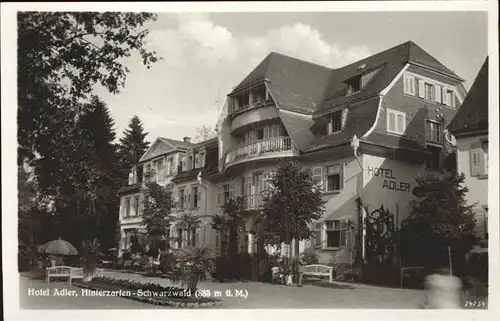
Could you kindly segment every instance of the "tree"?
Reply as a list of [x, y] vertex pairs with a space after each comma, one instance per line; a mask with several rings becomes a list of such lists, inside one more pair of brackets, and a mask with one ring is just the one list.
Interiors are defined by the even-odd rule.
[[[159, 60], [155, 52], [147, 51], [145, 39], [149, 31], [143, 27], [148, 22], [156, 19], [156, 15], [149, 13], [89, 12], [18, 12], [18, 103], [19, 107], [18, 120], [19, 158], [21, 164], [24, 157], [33, 158], [38, 151], [39, 140], [51, 134], [48, 132], [66, 112], [73, 112], [72, 119], [85, 110], [81, 103], [88, 100], [95, 85], [100, 84], [113, 93], [118, 93], [123, 86], [129, 69], [123, 65], [122, 58], [130, 57], [133, 51], [139, 52], [147, 68]], [[62, 109], [65, 113], [61, 114]]]
[[463, 186], [465, 177], [463, 173], [459, 175], [454, 172], [444, 172], [440, 173], [428, 173], [416, 179], [417, 185], [412, 192], [416, 199], [410, 203], [410, 216], [402, 222], [402, 253], [405, 264], [417, 264], [432, 267], [448, 265], [448, 248], [459, 265], [461, 254], [468, 252], [477, 241], [473, 233], [475, 222], [473, 210], [474, 205], [467, 205], [465, 198], [468, 188]]
[[212, 128], [208, 126], [204, 125], [202, 125], [202, 126], [196, 129], [197, 133], [193, 142], [200, 142], [204, 141], [217, 137], [217, 131]]
[[[138, 116], [133, 116], [129, 122], [128, 127], [123, 133], [123, 137], [120, 139], [120, 143], [118, 145], [118, 153], [122, 170], [123, 170], [122, 176], [124, 180], [127, 180], [128, 175], [133, 165], [137, 164], [142, 156], [146, 151], [150, 144], [145, 138], [148, 133], [144, 131], [143, 124]], [[142, 175], [140, 172], [138, 176]]]
[[[171, 222], [175, 219], [172, 213], [172, 209], [175, 208], [175, 203], [170, 192], [166, 190], [166, 188], [159, 185], [155, 182], [150, 182], [146, 185], [148, 190], [147, 195], [143, 202], [143, 221], [146, 227], [146, 233], [151, 253], [157, 253], [158, 249], [163, 250], [167, 248], [169, 243], [169, 234]], [[147, 173], [148, 177], [152, 173]]]
[[282, 243], [289, 244], [294, 240], [296, 241], [295, 248], [298, 256], [298, 241], [312, 238], [313, 233], [310, 227], [312, 223], [320, 218], [324, 210], [325, 203], [322, 199], [322, 191], [315, 183], [309, 170], [302, 168], [299, 162], [287, 159], [280, 164], [275, 173], [270, 180], [270, 186], [263, 194], [263, 205], [260, 220], [264, 225], [264, 233], [265, 243], [271, 245], [278, 245]]
[[[43, 153], [32, 162], [35, 166], [35, 171], [41, 194], [54, 200], [52, 210], [56, 216], [52, 232], [68, 240], [72, 243], [79, 243], [85, 239], [99, 238], [104, 245], [111, 247], [115, 245], [113, 238], [117, 219], [118, 203], [116, 192], [119, 187], [119, 182], [117, 178], [117, 164], [116, 153], [113, 142], [115, 136], [113, 128], [114, 124], [106, 105], [96, 97], [92, 97], [91, 101], [85, 105], [85, 112], [75, 121], [65, 117], [57, 118], [57, 122], [64, 123], [75, 122], [75, 126], [57, 126], [50, 131], [55, 142], [46, 141], [42, 147]], [[61, 127], [66, 131], [60, 132]]]
[[230, 259], [235, 257], [238, 251], [238, 228], [244, 224], [244, 221], [241, 215], [243, 208], [243, 198], [239, 196], [226, 200], [222, 207], [222, 214], [213, 215], [211, 224], [212, 228], [221, 234], [222, 253], [229, 256]]
[[187, 244], [191, 246], [195, 246], [196, 241], [195, 239], [195, 235], [192, 235], [191, 231], [194, 229], [197, 229], [201, 227], [201, 220], [199, 216], [191, 214], [185, 213], [181, 216], [179, 227], [180, 226], [183, 230], [187, 231]]

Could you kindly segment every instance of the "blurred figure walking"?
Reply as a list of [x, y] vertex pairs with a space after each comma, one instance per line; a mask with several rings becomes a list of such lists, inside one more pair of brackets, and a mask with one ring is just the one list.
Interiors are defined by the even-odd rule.
[[451, 275], [448, 268], [440, 268], [433, 274], [427, 276], [425, 281], [427, 293], [426, 297], [426, 301], [423, 308], [428, 309], [460, 309], [462, 306], [461, 302], [462, 284], [459, 278]]

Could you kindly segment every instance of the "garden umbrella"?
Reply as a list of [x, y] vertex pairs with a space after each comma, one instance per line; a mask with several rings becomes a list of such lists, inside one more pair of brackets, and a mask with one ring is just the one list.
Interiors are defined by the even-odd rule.
[[70, 243], [60, 238], [57, 240], [50, 241], [39, 247], [39, 251], [46, 254], [61, 255], [76, 255], [79, 253], [78, 252], [74, 246]]

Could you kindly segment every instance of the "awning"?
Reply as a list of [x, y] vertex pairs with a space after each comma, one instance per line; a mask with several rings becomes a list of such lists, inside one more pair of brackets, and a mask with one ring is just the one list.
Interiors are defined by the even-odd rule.
[[351, 221], [355, 220], [357, 218], [357, 214], [351, 215], [343, 215], [339, 217], [338, 218], [337, 213], [333, 212], [330, 215], [326, 216], [324, 220], [327, 221], [337, 220], [342, 221], [350, 220]]

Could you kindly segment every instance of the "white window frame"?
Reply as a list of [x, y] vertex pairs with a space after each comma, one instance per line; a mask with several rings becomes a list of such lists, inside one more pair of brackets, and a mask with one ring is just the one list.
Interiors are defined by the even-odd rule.
[[404, 93], [410, 95], [414, 96], [416, 95], [415, 84], [415, 76], [414, 76], [410, 74], [405, 74], [404, 77]]
[[135, 197], [134, 195], [134, 211], [136, 216], [140, 215], [141, 214], [140, 211], [140, 195], [136, 195]]
[[[430, 101], [435, 101], [435, 87], [434, 83], [428, 82], [429, 81], [424, 81], [424, 99]], [[430, 93], [430, 97], [428, 97], [428, 93]], [[428, 88], [430, 88], [429, 92], [428, 89]]]
[[[445, 99], [444, 97], [443, 102], [446, 106], [454, 108], [455, 106], [455, 94], [453, 89], [449, 87], [444, 87]], [[451, 94], [451, 95], [449, 98], [448, 95]], [[452, 99], [449, 99], [450, 98]]]
[[[191, 201], [192, 203], [192, 208], [199, 208], [200, 205], [199, 202], [201, 198], [200, 191], [199, 187], [197, 185], [193, 185], [192, 187], [191, 185], [191, 193], [193, 196]], [[197, 191], [196, 192], [196, 193], [193, 192]], [[196, 201], [196, 205], [195, 203]]]
[[[347, 246], [347, 236], [348, 230], [346, 225], [344, 221], [338, 220], [325, 220], [324, 223], [324, 249], [338, 249]], [[328, 232], [331, 232], [329, 231], [338, 232], [339, 235], [338, 246], [328, 246]], [[329, 223], [331, 223], [331, 227], [330, 225]], [[346, 233], [341, 233], [344, 232]]]
[[[406, 113], [390, 109], [387, 109], [387, 132], [398, 135], [404, 135], [404, 134], [406, 130]], [[403, 119], [402, 130], [400, 133], [398, 130], [398, 116], [402, 116]], [[394, 126], [395, 126], [394, 130], [391, 130], [389, 125], [390, 123], [390, 115], [393, 114], [394, 116]]]
[[[323, 170], [324, 175], [323, 184], [323, 189], [325, 193], [334, 193], [338, 192], [342, 190], [344, 186], [344, 169], [345, 171], [343, 164], [334, 164], [326, 166]], [[329, 176], [333, 176], [338, 174], [339, 178], [339, 188], [337, 189], [330, 189], [329, 185], [328, 184], [328, 178]], [[337, 171], [330, 173], [329, 172], [330, 167], [333, 171], [336, 167]]]
[[[342, 111], [337, 111], [330, 116], [329, 119], [327, 130], [328, 135], [330, 135], [338, 133], [342, 131]], [[333, 126], [334, 122], [334, 118], [337, 120], [338, 117], [338, 122], [336, 121], [338, 128], [334, 128]]]
[[[184, 187], [178, 189], [178, 200], [179, 208], [180, 210], [184, 209], [185, 205], [186, 197], [186, 191]], [[182, 194], [182, 198], [181, 196]]]
[[124, 204], [125, 209], [125, 213], [124, 217], [129, 217], [131, 213], [131, 197], [126, 197], [125, 200], [125, 206]]
[[[430, 119], [425, 119], [425, 138], [427, 142], [429, 142], [439, 144], [443, 144], [444, 138], [443, 130], [444, 126], [442, 122], [435, 121]], [[432, 131], [428, 130], [428, 125], [432, 126], [436, 126], [439, 136], [438, 134], [437, 140], [435, 140], [430, 136]]]

